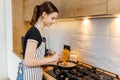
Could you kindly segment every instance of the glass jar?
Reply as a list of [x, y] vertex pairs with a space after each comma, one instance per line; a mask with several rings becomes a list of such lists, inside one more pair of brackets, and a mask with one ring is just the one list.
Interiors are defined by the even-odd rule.
[[62, 50], [62, 59], [66, 61], [70, 59], [70, 51], [69, 50], [65, 48], [65, 49]]

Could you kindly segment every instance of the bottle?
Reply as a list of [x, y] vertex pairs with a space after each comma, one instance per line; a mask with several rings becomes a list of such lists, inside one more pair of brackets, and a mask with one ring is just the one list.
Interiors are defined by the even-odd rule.
[[68, 49], [64, 48], [62, 51], [62, 59], [66, 61], [68, 61], [70, 58], [70, 51]]

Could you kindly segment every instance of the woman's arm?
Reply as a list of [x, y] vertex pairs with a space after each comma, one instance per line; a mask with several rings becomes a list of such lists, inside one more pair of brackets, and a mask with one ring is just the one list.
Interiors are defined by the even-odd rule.
[[57, 54], [52, 56], [52, 57], [45, 58], [39, 59], [41, 58], [38, 59], [34, 58], [34, 54], [36, 50], [37, 45], [38, 43], [33, 41], [29, 41], [28, 39], [27, 43], [25, 55], [25, 65], [29, 67], [36, 66], [40, 66], [46, 64], [50, 62], [55, 61], [59, 59], [59, 55]]

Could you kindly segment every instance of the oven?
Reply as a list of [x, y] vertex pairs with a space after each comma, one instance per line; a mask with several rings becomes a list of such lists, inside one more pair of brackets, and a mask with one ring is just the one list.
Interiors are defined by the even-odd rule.
[[45, 71], [45, 73], [43, 73], [47, 75], [46, 80], [120, 80], [120, 79], [118, 75], [108, 71], [101, 69], [85, 63], [83, 63], [79, 61], [78, 61], [77, 65], [78, 63], [78, 65], [72, 69], [67, 70], [69, 69], [64, 70], [66, 69], [60, 69], [62, 68], [55, 67], [52, 69]]

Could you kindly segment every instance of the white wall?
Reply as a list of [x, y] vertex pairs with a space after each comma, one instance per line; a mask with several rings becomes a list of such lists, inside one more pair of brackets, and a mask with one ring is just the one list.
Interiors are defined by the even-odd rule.
[[75, 50], [79, 52], [81, 57], [80, 60], [87, 63], [92, 65], [109, 71], [117, 74], [120, 75], [120, 63], [119, 65], [120, 59], [120, 28], [120, 20], [117, 18], [103, 18], [101, 19], [93, 19], [89, 20], [85, 23], [84, 24], [84, 20], [79, 21], [78, 28], [76, 28], [76, 32], [73, 36], [74, 40], [74, 44], [72, 44], [73, 48], [73, 50]]
[[56, 22], [56, 24], [52, 26], [48, 29], [46, 29], [46, 34], [45, 34], [47, 37], [47, 48], [53, 50], [51, 51], [55, 51], [61, 53], [61, 52], [63, 48], [64, 43], [66, 45], [71, 45], [71, 39], [72, 41], [70, 34], [71, 36], [73, 29], [74, 31], [75, 24], [69, 24], [69, 21], [58, 21], [60, 22]]
[[13, 52], [13, 43], [12, 28], [12, 9], [11, 5], [12, 7], [12, 2], [11, 1], [13, 0], [5, 0], [5, 17], [6, 15], [5, 19], [6, 23], [5, 22], [6, 26], [6, 35], [7, 49], [7, 62], [8, 66], [7, 64], [8, 68], [7, 67], [8, 71], [8, 76], [10, 80], [16, 80], [17, 72], [17, 68], [18, 64], [20, 61], [21, 60], [17, 57], [15, 55]]
[[7, 58], [6, 45], [6, 38], [5, 35], [6, 37], [5, 28], [6, 30], [5, 25], [5, 9], [4, 11], [5, 7], [5, 1], [4, 0], [0, 0], [0, 80], [5, 79], [7, 76]]

